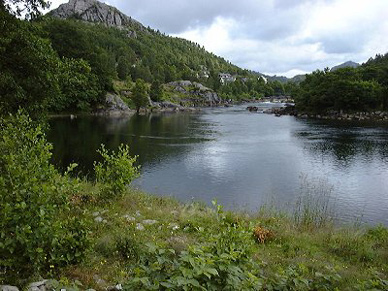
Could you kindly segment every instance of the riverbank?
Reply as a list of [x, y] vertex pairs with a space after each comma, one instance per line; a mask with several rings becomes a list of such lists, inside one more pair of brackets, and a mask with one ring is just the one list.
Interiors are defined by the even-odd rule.
[[[287, 115], [298, 117], [304, 119], [312, 118], [313, 119], [331, 120], [348, 121], [388, 121], [388, 112], [384, 111], [375, 111], [365, 112], [367, 111], [358, 112], [346, 113], [342, 111], [334, 111], [334, 110], [324, 113], [319, 114], [315, 113], [301, 112], [296, 109], [295, 106], [287, 105], [283, 107], [275, 107], [264, 110], [263, 113], [274, 114], [278, 116]], [[253, 110], [252, 106], [247, 108], [248, 110], [252, 111], [256, 111], [258, 110]]]
[[[211, 208], [201, 203], [182, 204], [171, 198], [161, 198], [129, 188], [121, 198], [113, 199], [108, 203], [94, 198], [100, 191], [102, 185], [81, 182], [78, 187], [85, 200], [79, 197], [72, 202], [83, 209], [82, 217], [88, 221], [91, 243], [91, 247], [81, 263], [63, 269], [53, 270], [42, 276], [56, 279], [45, 282], [46, 287], [53, 286], [58, 290], [62, 288], [74, 290], [134, 290], [169, 289], [180, 290], [185, 286], [196, 289], [201, 286], [210, 291], [227, 286], [237, 290], [264, 290], [282, 288], [297, 290], [372, 290], [386, 290], [388, 285], [388, 231], [385, 227], [363, 228], [352, 226], [335, 227], [327, 213], [310, 205], [304, 204], [307, 208], [296, 208], [294, 214], [288, 215], [269, 207], [263, 207], [257, 214], [223, 211], [222, 207], [216, 204]], [[7, 284], [7, 276], [1, 280]], [[43, 278], [35, 277], [36, 281]]]

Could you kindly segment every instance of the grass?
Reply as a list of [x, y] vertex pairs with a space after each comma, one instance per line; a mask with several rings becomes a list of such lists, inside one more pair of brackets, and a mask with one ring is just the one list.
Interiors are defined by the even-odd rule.
[[[301, 207], [302, 199], [291, 216], [273, 209], [263, 207], [257, 214], [246, 215], [246, 213], [224, 212], [224, 220], [220, 221], [217, 210], [198, 203], [183, 204], [171, 198], [153, 196], [130, 188], [124, 196], [108, 203], [96, 201], [84, 203], [85, 214], [90, 220], [91, 236], [93, 243], [83, 263], [61, 270], [57, 275], [61, 282], [82, 282], [82, 289], [87, 287], [99, 290], [118, 283], [124, 284], [133, 279], [133, 271], [140, 261], [147, 256], [146, 245], [151, 243], [161, 250], [173, 249], [176, 256], [194, 246], [203, 246], [209, 244], [209, 239], [223, 231], [225, 222], [229, 225], [237, 225], [253, 233], [245, 242], [250, 246], [250, 257], [260, 267], [252, 272], [260, 278], [260, 286], [265, 290], [320, 290], [364, 290], [372, 289], [383, 290], [387, 287], [388, 267], [388, 229], [382, 226], [371, 228], [358, 228], [351, 226], [335, 227], [331, 220], [324, 218], [329, 214], [327, 205], [317, 211], [316, 204], [306, 203]], [[98, 193], [98, 186], [84, 182], [82, 193]], [[263, 234], [261, 242], [253, 235], [255, 229]], [[106, 222], [96, 222], [96, 217], [100, 217]], [[147, 220], [154, 220], [152, 224], [147, 224]], [[144, 230], [139, 230], [139, 224], [143, 226]]]

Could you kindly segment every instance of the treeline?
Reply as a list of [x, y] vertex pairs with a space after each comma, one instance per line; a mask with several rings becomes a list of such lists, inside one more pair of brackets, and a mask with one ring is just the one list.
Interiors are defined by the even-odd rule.
[[[38, 18], [33, 21], [22, 21], [13, 16], [0, 4], [0, 71], [0, 113], [16, 112], [19, 107], [27, 108], [32, 116], [48, 112], [60, 112], [89, 111], [104, 102], [105, 92], [114, 91], [116, 81], [123, 81], [127, 90], [134, 91], [136, 80], [140, 79], [147, 83], [153, 101], [162, 101], [164, 94], [162, 84], [177, 80], [187, 80], [199, 82], [216, 91], [222, 98], [235, 100], [261, 98], [268, 96], [290, 95], [295, 98], [298, 109], [311, 112], [344, 111], [388, 110], [388, 56], [377, 56], [358, 68], [346, 68], [333, 71], [316, 71], [308, 75], [300, 85], [296, 82], [265, 81], [259, 74], [239, 68], [222, 58], [208, 52], [198, 44], [185, 40], [167, 36], [150, 28], [141, 30], [134, 28], [135, 33], [114, 28], [109, 28], [101, 24], [92, 24], [73, 19], [64, 20], [46, 16]], [[219, 73], [228, 73], [235, 81], [221, 83]]]
[[[105, 27], [97, 24], [93, 25], [72, 19], [66, 20], [51, 18], [45, 18], [38, 22], [49, 38], [55, 51], [62, 57], [86, 60], [91, 67], [93, 73], [97, 75], [100, 84], [104, 84], [104, 90], [112, 91], [112, 80], [134, 81], [141, 79], [155, 86], [178, 80], [188, 80], [198, 82], [220, 93], [222, 97], [230, 99], [257, 98], [265, 96], [292, 94], [295, 83], [266, 82], [258, 75], [248, 70], [244, 70], [234, 65], [222, 58], [208, 52], [198, 44], [180, 38], [170, 37], [149, 28], [145, 31], [137, 31], [136, 37], [128, 36], [128, 31]], [[236, 82], [231, 82], [223, 85], [220, 80], [219, 73], [226, 73], [236, 77]]]
[[40, 26], [30, 22], [19, 20], [4, 9], [0, 9], [0, 29], [1, 33], [0, 40], [0, 111], [2, 115], [17, 111], [20, 107], [24, 108], [34, 117], [42, 116], [46, 111], [81, 110], [86, 110], [102, 100], [105, 88], [94, 68], [85, 59], [60, 56], [53, 48], [50, 40]]
[[239, 78], [234, 82], [227, 83], [218, 87], [217, 90], [220, 95], [223, 99], [241, 100], [246, 99], [260, 99], [264, 97], [275, 96], [290, 96], [294, 94], [298, 88], [298, 84], [293, 82], [283, 83], [279, 81], [266, 82], [263, 78], [259, 78], [257, 75], [255, 76], [250, 75], [250, 76], [243, 78]]
[[300, 83], [300, 86], [295, 95], [295, 99], [298, 109], [305, 111], [317, 113], [324, 113], [330, 111], [341, 111], [348, 112], [382, 110], [388, 110], [388, 54], [383, 55], [378, 55], [374, 58], [369, 59], [366, 63], [357, 68], [344, 68], [333, 71], [326, 69], [323, 71], [318, 70], [306, 76], [306, 80]]
[[[19, 107], [27, 108], [32, 115], [45, 112], [88, 111], [104, 101], [105, 92], [114, 91], [114, 81], [123, 80], [132, 89], [137, 79], [141, 79], [157, 88], [162, 84], [177, 80], [187, 80], [199, 82], [216, 91], [225, 99], [250, 99], [265, 96], [290, 94], [291, 89], [278, 81], [266, 83], [258, 79], [259, 75], [240, 68], [220, 57], [208, 52], [198, 44], [183, 39], [170, 37], [152, 29], [140, 30], [133, 28], [136, 33], [128, 33], [128, 30], [109, 28], [101, 24], [92, 24], [73, 19], [64, 20], [46, 16], [37, 18], [33, 21], [20, 21], [0, 5], [0, 26], [2, 33], [0, 37], [0, 48], [1, 52], [0, 67], [2, 73], [0, 77], [0, 90], [1, 94], [0, 109], [2, 113], [16, 112]], [[222, 85], [218, 73], [227, 73], [237, 77], [237, 81]]]
[[135, 81], [140, 78], [149, 83], [161, 84], [176, 80], [185, 79], [195, 81], [205, 81], [206, 85], [214, 87], [218, 80], [218, 72], [225, 71], [238, 74], [244, 71], [223, 59], [205, 51], [203, 47], [185, 40], [165, 36], [150, 29], [137, 32], [137, 37], [129, 37], [127, 31], [111, 28], [96, 24], [90, 24], [75, 20], [62, 20], [49, 17], [42, 17], [34, 21], [20, 21], [0, 5], [0, 68], [1, 72], [0, 79], [0, 109], [2, 113], [16, 112], [19, 107], [27, 108], [32, 115], [50, 111], [58, 112], [80, 110], [89, 110], [104, 100], [105, 91], [113, 91], [113, 80]]
[[[204, 48], [192, 42], [177, 38], [169, 37], [149, 29], [145, 31], [137, 31], [136, 37], [129, 36], [127, 30], [121, 30], [114, 28], [110, 28], [97, 24], [92, 25], [72, 19], [66, 20], [51, 18], [43, 18], [39, 23], [51, 41], [54, 49], [60, 57], [79, 58], [86, 60], [92, 67], [97, 75], [101, 75], [110, 80], [117, 78], [124, 80], [128, 78], [135, 80], [139, 78], [151, 83], [155, 81], [163, 83], [181, 79], [200, 81], [203, 71], [229, 71], [237, 73], [242, 70], [223, 59], [207, 52]], [[110, 83], [106, 82], [106, 89], [110, 89]]]

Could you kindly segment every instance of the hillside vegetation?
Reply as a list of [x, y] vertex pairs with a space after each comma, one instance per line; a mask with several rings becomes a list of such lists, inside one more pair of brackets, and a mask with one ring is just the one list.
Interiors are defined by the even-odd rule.
[[[37, 18], [29, 22], [19, 20], [10, 14], [8, 9], [2, 8], [0, 12], [2, 34], [0, 38], [1, 52], [0, 67], [3, 73], [0, 77], [0, 110], [4, 113], [17, 111], [19, 107], [24, 107], [33, 115], [37, 112], [61, 112], [90, 111], [104, 104], [106, 92], [132, 91], [137, 79], [141, 79], [148, 83], [147, 92], [156, 101], [164, 101], [159, 96], [169, 96], [162, 93], [155, 97], [149, 88], [163, 91], [163, 84], [179, 80], [195, 81], [217, 92], [222, 98], [235, 100], [259, 98], [265, 96], [291, 94], [295, 84], [284, 84], [277, 81], [267, 83], [256, 73], [241, 69], [222, 58], [208, 52], [197, 44], [183, 39], [167, 36], [160, 32], [137, 24], [129, 30], [106, 26], [102, 23], [90, 23], [79, 20], [76, 16], [68, 19], [55, 18], [48, 15]], [[232, 80], [223, 82], [220, 77], [220, 73], [230, 76]], [[121, 83], [118, 89], [114, 84]]]
[[333, 110], [338, 111], [351, 112], [362, 111], [366, 112], [371, 111], [384, 111], [388, 110], [388, 54], [383, 55], [378, 55], [374, 58], [369, 59], [366, 63], [356, 68], [340, 68], [334, 71], [327, 69], [323, 71], [318, 70], [306, 76], [306, 80], [301, 82], [297, 94], [295, 94], [295, 99], [298, 109], [305, 111], [316, 113], [326, 113]]

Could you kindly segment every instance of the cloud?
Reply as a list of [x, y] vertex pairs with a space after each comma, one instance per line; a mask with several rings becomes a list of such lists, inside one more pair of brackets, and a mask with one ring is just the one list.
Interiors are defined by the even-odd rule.
[[[388, 41], [380, 36], [387, 35], [388, 22], [384, 14], [388, 7], [388, 2], [378, 0], [364, 1], [335, 0], [331, 1], [291, 1], [285, 6], [281, 6], [281, 1], [274, 1], [272, 6], [268, 7], [263, 17], [258, 19], [248, 18], [232, 18], [234, 24], [223, 31], [223, 39], [207, 37], [206, 28], [196, 28], [196, 34], [189, 30], [179, 35], [185, 38], [189, 34], [196, 37], [191, 38], [217, 54], [225, 56], [231, 61], [243, 67], [273, 74], [278, 74], [294, 72], [310, 72], [314, 70], [333, 66], [346, 61], [351, 60], [362, 62], [378, 53], [384, 53], [388, 51]], [[220, 22], [220, 17], [207, 28], [213, 31]]]
[[[388, 1], [384, 0], [265, 0], [199, 0], [195, 1], [183, 0], [162, 1], [158, 0], [110, 0], [105, 2], [116, 7], [146, 25], [171, 35], [187, 38], [204, 46], [208, 50], [227, 59], [241, 67], [271, 74], [291, 74], [295, 72], [307, 72], [333, 66], [349, 60], [362, 62], [378, 53], [388, 52], [388, 41], [385, 37], [388, 33], [388, 19], [385, 14], [388, 9]], [[54, 0], [54, 4], [66, 1]]]

